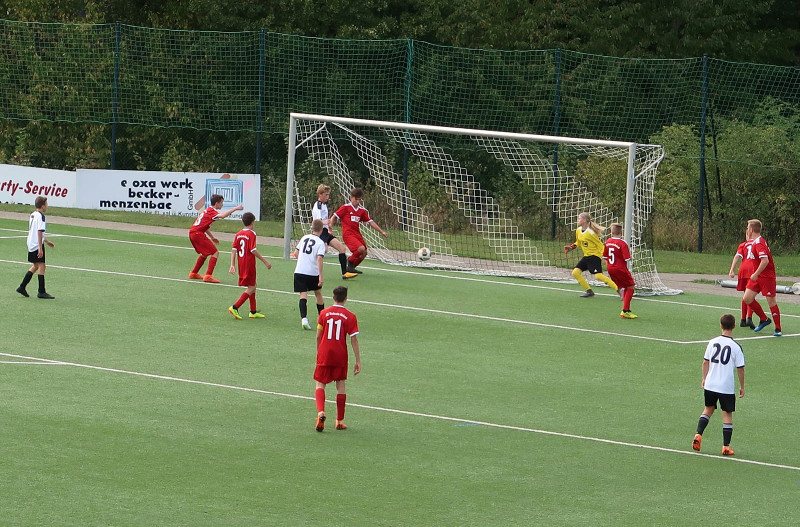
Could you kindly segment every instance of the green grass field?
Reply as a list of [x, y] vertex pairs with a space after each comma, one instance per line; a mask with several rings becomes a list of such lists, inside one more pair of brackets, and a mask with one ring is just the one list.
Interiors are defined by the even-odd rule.
[[[259, 247], [274, 265], [270, 272], [260, 265], [258, 303], [267, 319], [235, 321], [225, 310], [241, 294], [223, 253], [215, 275], [224, 282], [218, 286], [185, 279], [195, 257], [187, 238], [49, 225], [47, 286], [53, 301], [22, 297], [14, 291], [24, 273], [26, 222], [0, 219], [0, 282], [4, 284], [0, 365], [0, 442], [3, 446], [0, 479], [2, 525], [461, 525], [796, 525], [800, 520], [794, 500], [800, 490], [800, 462], [795, 445], [800, 387], [796, 379], [800, 304], [782, 304], [784, 337], [759, 336], [737, 326], [734, 335], [744, 348], [747, 364], [746, 395], [734, 417], [733, 458], [721, 457], [721, 415], [712, 417], [700, 455], [689, 448], [702, 406], [700, 370], [706, 340], [718, 334], [719, 315], [739, 310], [736, 298], [688, 293], [677, 297], [633, 299], [637, 320], [619, 319], [619, 297], [603, 288], [594, 299], [579, 299], [579, 286], [391, 268], [368, 260], [363, 275], [348, 282], [351, 308], [359, 317], [363, 372], [348, 380], [347, 431], [314, 432], [314, 334], [300, 328], [296, 294], [290, 292], [294, 263], [278, 258], [279, 247]], [[340, 280], [334, 257], [327, 264], [326, 300]], [[328, 414], [334, 414], [334, 387], [328, 386]]]

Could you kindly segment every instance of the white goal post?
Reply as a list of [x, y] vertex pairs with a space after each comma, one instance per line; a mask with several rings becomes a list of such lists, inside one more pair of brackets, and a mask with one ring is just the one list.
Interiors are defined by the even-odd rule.
[[[361, 230], [369, 248], [368, 256], [389, 264], [558, 281], [572, 281], [571, 271], [580, 255], [563, 253], [563, 246], [574, 241], [577, 214], [588, 211], [599, 225], [621, 222], [632, 253], [631, 267], [638, 294], [678, 294], [682, 291], [667, 288], [659, 278], [651, 249], [647, 247], [648, 223], [653, 211], [653, 191], [657, 169], [664, 155], [663, 147], [625, 142], [527, 134], [293, 113], [290, 117], [285, 206], [284, 257], [288, 257], [296, 240], [309, 231], [317, 184], [324, 183], [332, 187], [329, 209], [331, 213], [348, 200], [351, 188], [364, 188], [364, 205], [374, 220], [390, 235], [385, 239], [365, 225]], [[431, 258], [422, 261], [416, 254], [421, 247], [430, 248]]]

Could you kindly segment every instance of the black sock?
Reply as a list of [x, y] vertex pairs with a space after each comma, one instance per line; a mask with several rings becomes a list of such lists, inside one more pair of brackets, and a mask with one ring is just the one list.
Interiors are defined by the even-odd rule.
[[22, 282], [21, 281], [20, 288], [24, 290], [31, 280], [33, 276], [33, 274], [31, 271], [27, 271]]
[[46, 292], [45, 285], [45, 276], [39, 273], [38, 278], [39, 287], [38, 291], [41, 293], [45, 293]]
[[338, 255], [340, 265], [342, 270], [342, 274], [345, 274], [347, 271], [347, 257], [346, 253], [339, 253], [339, 257]]
[[299, 302], [299, 309], [301, 317], [302, 318], [307, 318], [307, 299], [300, 299]]
[[317, 310], [319, 315], [324, 308], [325, 307], [324, 304], [316, 304]]
[[733, 424], [723, 424], [723, 445], [726, 446], [730, 445], [733, 429]]
[[701, 415], [698, 422], [697, 431], [698, 434], [702, 435], [705, 429], [709, 422], [709, 416], [705, 415], [706, 414], [701, 414]]

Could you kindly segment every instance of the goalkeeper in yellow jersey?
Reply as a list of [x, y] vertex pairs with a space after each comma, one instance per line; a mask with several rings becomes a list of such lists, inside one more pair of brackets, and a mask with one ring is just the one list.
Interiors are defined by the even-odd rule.
[[577, 216], [578, 227], [575, 232], [575, 243], [563, 247], [566, 253], [580, 246], [584, 256], [574, 267], [572, 274], [585, 291], [580, 297], [585, 298], [593, 297], [594, 293], [586, 279], [582, 276], [582, 272], [587, 271], [593, 274], [595, 278], [605, 283], [614, 291], [618, 291], [616, 284], [608, 277], [602, 273], [602, 257], [604, 250], [604, 244], [599, 237], [606, 228], [593, 222], [589, 213], [583, 212]]

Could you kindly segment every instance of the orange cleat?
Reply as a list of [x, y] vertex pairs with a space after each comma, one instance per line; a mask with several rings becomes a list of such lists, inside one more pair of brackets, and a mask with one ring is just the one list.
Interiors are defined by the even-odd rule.
[[698, 451], [702, 450], [701, 449], [702, 437], [700, 434], [695, 434], [694, 438], [692, 442], [692, 446], [693, 450]]
[[211, 275], [207, 274], [203, 276], [203, 281], [209, 283], [221, 283], [220, 281]]
[[723, 446], [722, 451], [722, 455], [727, 456], [733, 456], [734, 454], [734, 450], [729, 446]]
[[188, 276], [189, 279], [195, 279], [199, 280], [203, 279], [203, 276], [198, 273], [192, 272], [190, 272]]
[[315, 428], [317, 432], [322, 432], [324, 429], [324, 423], [326, 419], [326, 416], [324, 412], [319, 412], [318, 415], [316, 422]]
[[345, 430], [347, 429], [347, 425], [342, 421], [336, 420], [335, 430]]

